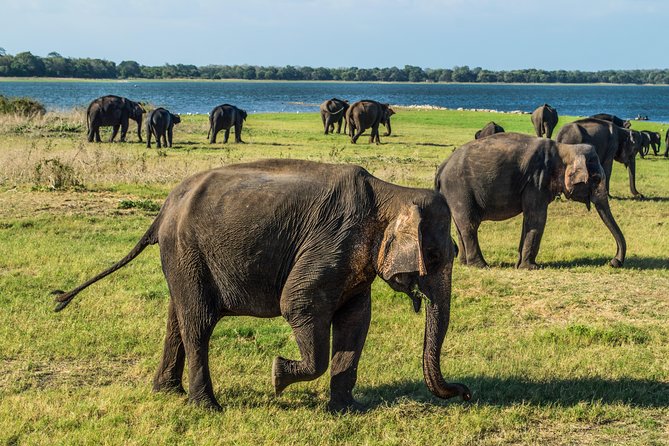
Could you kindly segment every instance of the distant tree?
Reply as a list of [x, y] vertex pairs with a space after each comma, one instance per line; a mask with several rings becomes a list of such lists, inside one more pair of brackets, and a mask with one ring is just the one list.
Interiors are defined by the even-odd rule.
[[0, 56], [6, 56], [7, 54], [5, 49], [1, 47], [0, 48]]
[[141, 77], [142, 73], [140, 65], [135, 61], [129, 60], [131, 61], [123, 61], [118, 65], [117, 70], [119, 77], [124, 78], [132, 78]]
[[53, 51], [53, 52], [48, 53], [47, 56], [49, 58], [55, 57], [59, 58], [63, 58], [62, 57], [58, 52]]
[[33, 55], [29, 52], [23, 52], [17, 54], [14, 56], [10, 66], [11, 74], [17, 76], [45, 76], [45, 66], [41, 58]]
[[409, 82], [421, 82], [426, 81], [427, 77], [424, 71], [420, 67], [408, 65], [405, 65], [404, 70]]

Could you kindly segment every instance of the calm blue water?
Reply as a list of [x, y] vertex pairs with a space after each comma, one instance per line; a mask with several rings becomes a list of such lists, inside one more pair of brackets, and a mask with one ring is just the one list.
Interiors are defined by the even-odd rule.
[[557, 108], [560, 114], [582, 116], [603, 112], [611, 113], [624, 118], [633, 118], [639, 114], [648, 116], [651, 121], [669, 122], [669, 86], [545, 85], [418, 84], [341, 83], [325, 82], [151, 82], [102, 81], [98, 82], [0, 82], [0, 94], [7, 96], [25, 96], [34, 98], [44, 103], [49, 110], [60, 110], [86, 106], [93, 99], [110, 93], [165, 107], [176, 113], [208, 113], [214, 106], [224, 103], [235, 104], [251, 113], [272, 112], [314, 112], [323, 100], [334, 96], [351, 100], [372, 99], [399, 105], [431, 105], [450, 108], [480, 108], [504, 111], [522, 110], [528, 112], [545, 102]]

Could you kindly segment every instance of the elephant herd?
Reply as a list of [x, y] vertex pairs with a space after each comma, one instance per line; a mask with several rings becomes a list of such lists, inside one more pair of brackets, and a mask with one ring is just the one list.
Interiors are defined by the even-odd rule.
[[[464, 265], [486, 267], [476, 233], [482, 220], [504, 220], [523, 213], [523, 221], [516, 268], [535, 269], [538, 250], [546, 221], [548, 206], [558, 194], [595, 208], [617, 242], [617, 252], [610, 265], [621, 268], [625, 258], [626, 242], [609, 209], [609, 180], [613, 159], [626, 164], [633, 179], [638, 136], [611, 117], [586, 118], [563, 126], [555, 140], [549, 139], [557, 121], [556, 111], [546, 104], [532, 117], [538, 136], [505, 132], [495, 125], [455, 151], [437, 170], [433, 190], [399, 186], [383, 181], [359, 166], [286, 159], [269, 159], [220, 167], [190, 176], [171, 191], [153, 222], [125, 258], [68, 292], [56, 290], [57, 312], [66, 307], [79, 292], [134, 260], [149, 245], [159, 244], [161, 261], [170, 296], [162, 357], [153, 381], [153, 390], [183, 394], [184, 367], [188, 366], [188, 399], [204, 407], [220, 410], [209, 370], [209, 343], [215, 326], [222, 318], [234, 316], [283, 317], [291, 327], [302, 359], [273, 358], [271, 377], [276, 396], [293, 383], [316, 379], [330, 369], [330, 411], [360, 411], [352, 393], [357, 377], [358, 364], [370, 324], [372, 283], [378, 276], [393, 289], [409, 296], [417, 313], [425, 296], [425, 329], [423, 349], [423, 376], [428, 389], [439, 398], [472, 398], [467, 385], [445, 381], [439, 363], [450, 318], [452, 268], [456, 255]], [[365, 129], [371, 129], [370, 142], [378, 142], [378, 125], [385, 124], [390, 134], [390, 106], [369, 100], [352, 104], [332, 98], [321, 106], [325, 134], [344, 124], [353, 143]], [[100, 125], [121, 126], [124, 139], [128, 119], [141, 120], [140, 105], [115, 97], [91, 104], [89, 139]], [[246, 112], [224, 103], [210, 113], [210, 142], [215, 142], [217, 131], [235, 128], [238, 143]], [[162, 110], [150, 113], [148, 122], [157, 139], [179, 122], [177, 116]], [[456, 228], [459, 250], [451, 236], [451, 218]]]

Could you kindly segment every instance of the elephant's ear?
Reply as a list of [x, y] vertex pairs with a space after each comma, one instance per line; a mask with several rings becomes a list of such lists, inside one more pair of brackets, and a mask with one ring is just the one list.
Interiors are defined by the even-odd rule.
[[586, 159], [583, 154], [575, 154], [574, 158], [566, 165], [565, 172], [565, 188], [569, 194], [574, 190], [574, 186], [579, 183], [587, 183], [589, 178]]
[[377, 271], [382, 278], [387, 281], [397, 274], [408, 273], [418, 273], [421, 277], [427, 274], [422, 252], [422, 238], [420, 230], [421, 217], [419, 209], [415, 204], [403, 209], [394, 221], [389, 224], [385, 231], [379, 252], [377, 264]]

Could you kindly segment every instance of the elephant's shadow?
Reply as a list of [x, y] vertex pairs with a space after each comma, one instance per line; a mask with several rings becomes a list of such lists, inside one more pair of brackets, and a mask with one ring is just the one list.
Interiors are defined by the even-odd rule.
[[[518, 404], [527, 404], [535, 406], [546, 406], [550, 405], [571, 406], [595, 401], [606, 404], [625, 404], [637, 407], [662, 408], [669, 407], [669, 383], [656, 381], [627, 378], [612, 380], [593, 378], [555, 379], [547, 381], [533, 381], [516, 377], [507, 377], [465, 376], [457, 380], [469, 386], [473, 394], [471, 402], [475, 404], [500, 407]], [[436, 405], [451, 405], [455, 400], [442, 400], [432, 396], [422, 380], [408, 380], [385, 385], [373, 387], [358, 386], [357, 395], [370, 410], [380, 406], [393, 405], [405, 400], [425, 402]]]
[[[563, 269], [569, 269], [579, 267], [603, 267], [610, 268], [609, 263], [611, 257], [600, 256], [595, 257], [582, 257], [569, 260], [564, 260], [539, 262], [540, 268]], [[626, 257], [623, 269], [656, 270], [662, 270], [669, 269], [669, 257], [656, 257], [636, 256]], [[503, 262], [496, 264], [492, 264], [492, 268], [515, 268], [515, 263]]]

